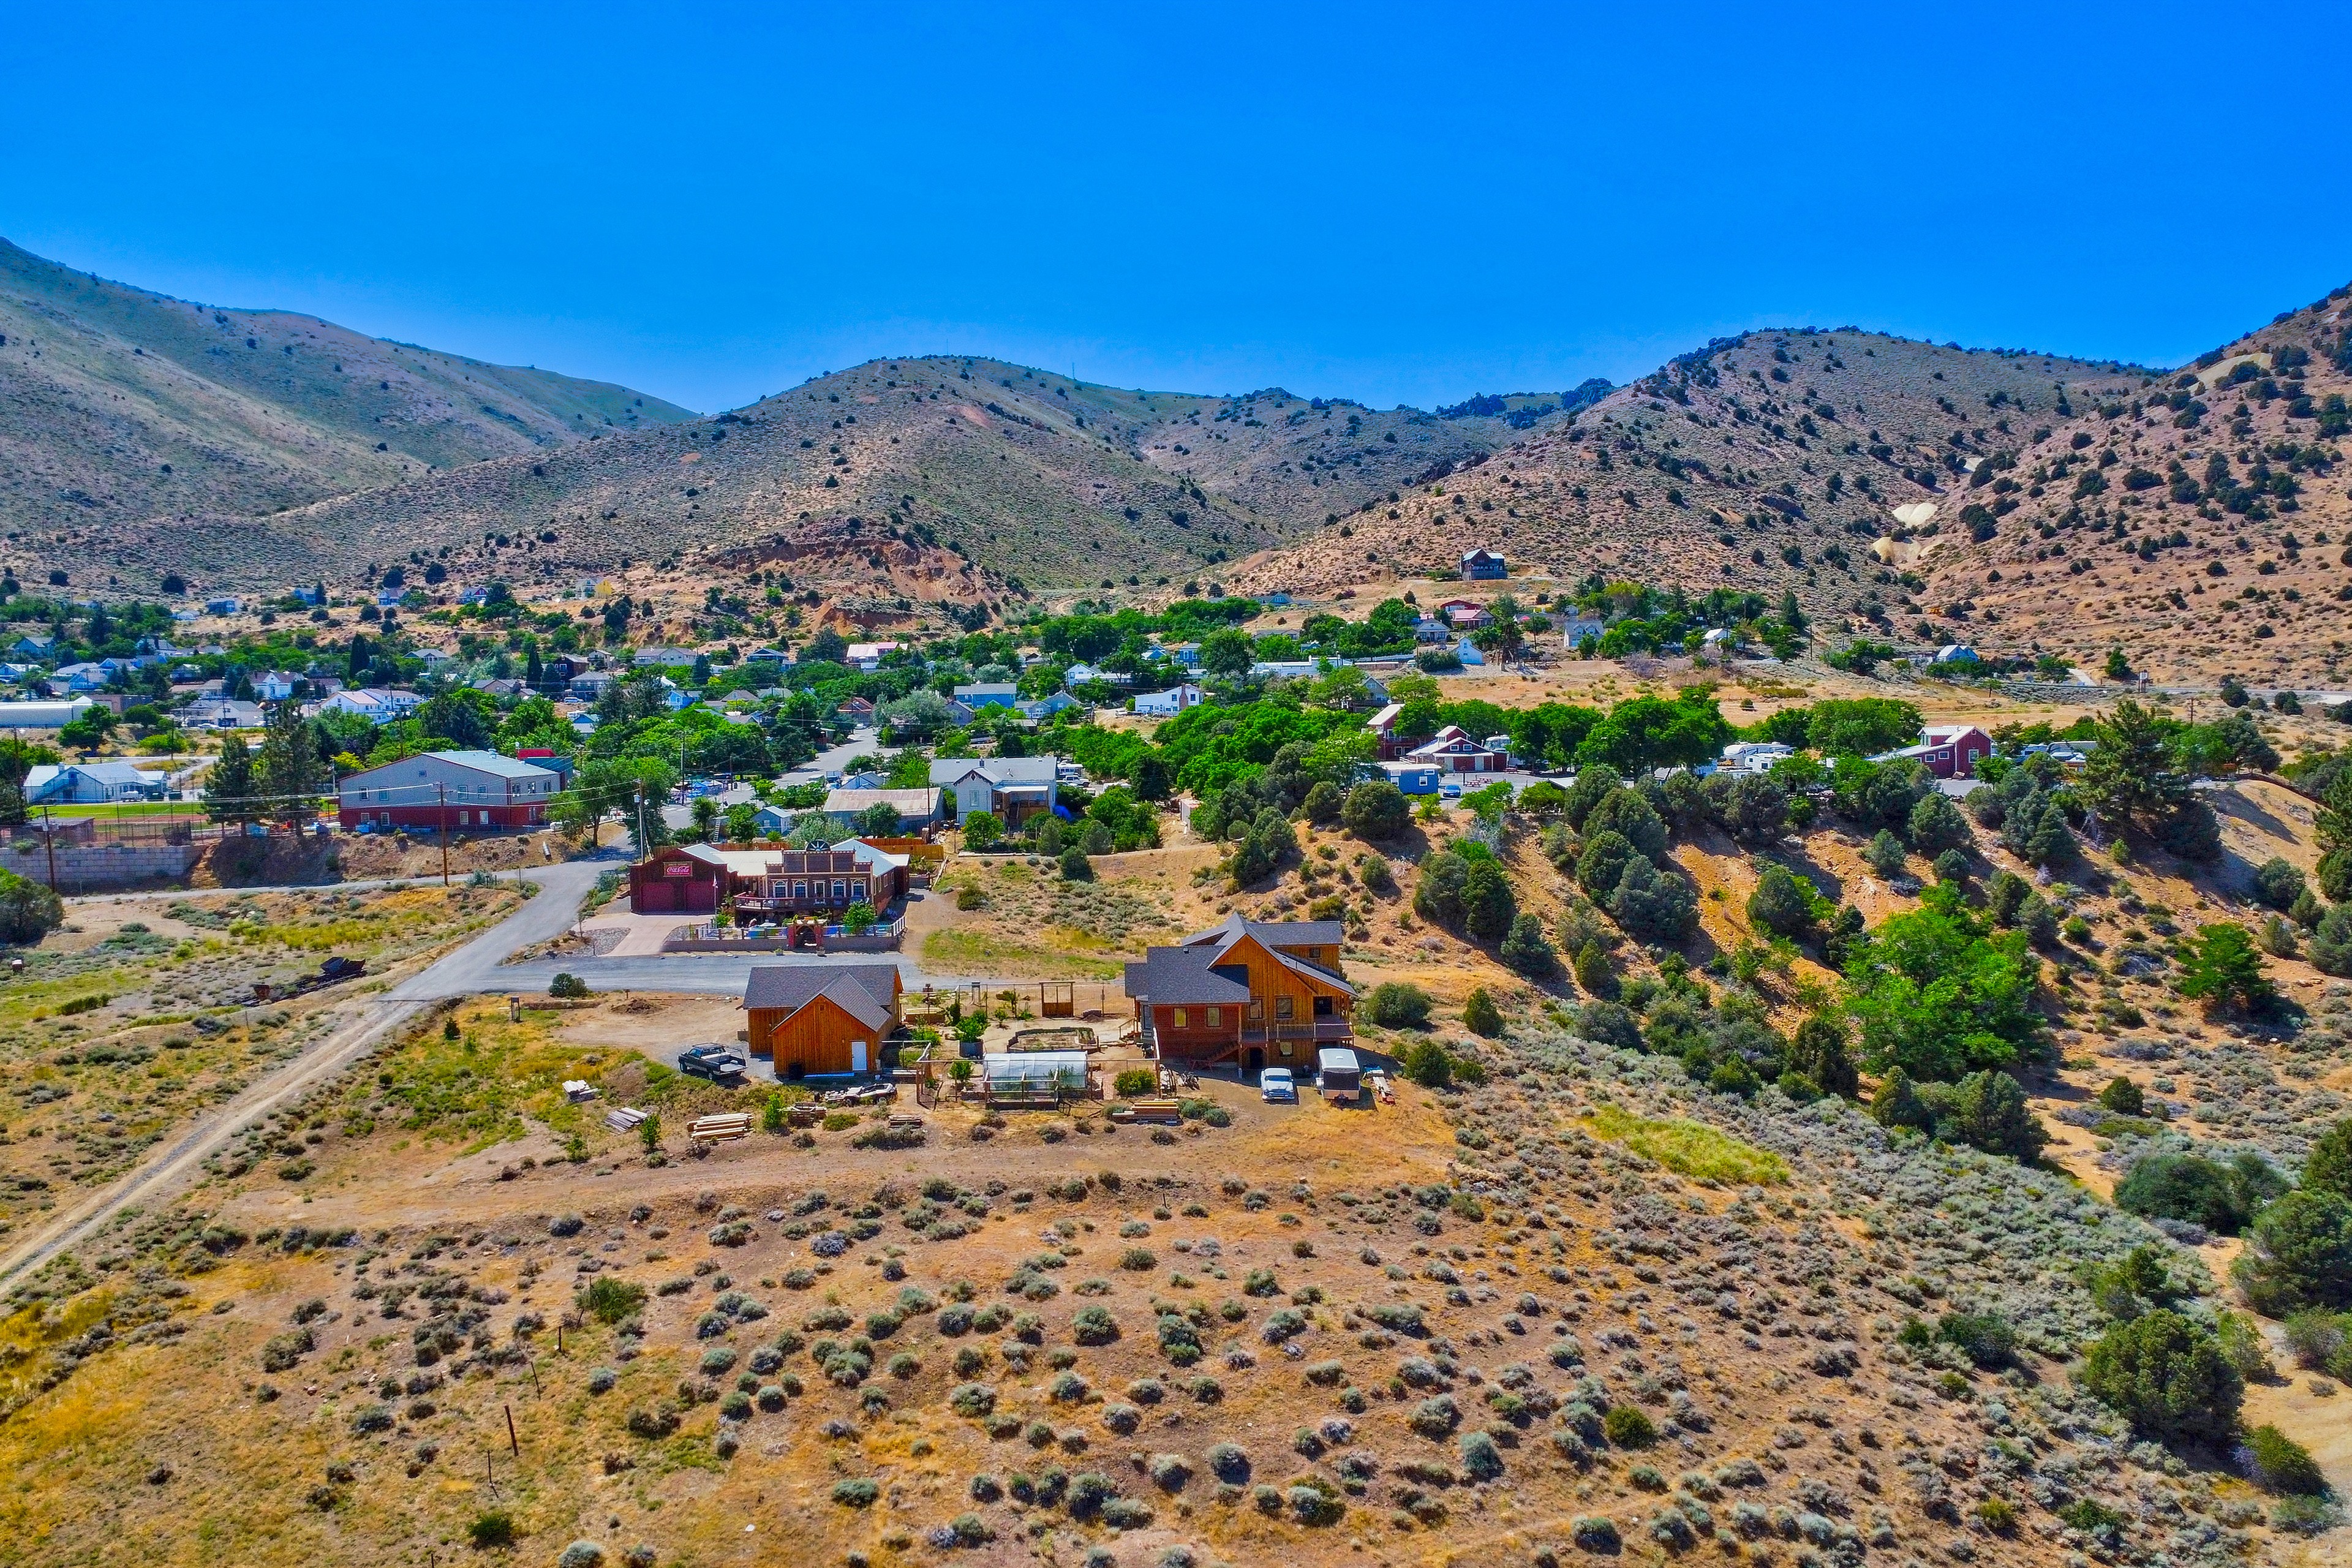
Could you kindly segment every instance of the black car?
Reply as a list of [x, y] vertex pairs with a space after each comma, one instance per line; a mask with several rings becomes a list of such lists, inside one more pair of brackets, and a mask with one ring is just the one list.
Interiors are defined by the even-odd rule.
[[729, 1047], [719, 1044], [707, 1044], [692, 1047], [681, 1054], [678, 1063], [680, 1071], [719, 1084], [740, 1083], [748, 1074], [748, 1060]]

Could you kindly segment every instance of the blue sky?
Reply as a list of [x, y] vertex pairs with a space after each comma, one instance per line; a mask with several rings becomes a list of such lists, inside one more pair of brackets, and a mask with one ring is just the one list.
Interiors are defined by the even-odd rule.
[[39, 6], [15, 15], [0, 113], [0, 236], [77, 267], [209, 303], [285, 307], [430, 346], [611, 379], [712, 412], [877, 354], [987, 353], [1118, 384], [1219, 393], [1271, 385], [1388, 405], [1635, 376], [1710, 336], [1765, 324], [1853, 324], [1937, 339], [2175, 363], [2352, 278], [2352, 188], [2333, 78], [2318, 63], [2342, 13], [2315, 5], [1134, 7], [611, 5]]

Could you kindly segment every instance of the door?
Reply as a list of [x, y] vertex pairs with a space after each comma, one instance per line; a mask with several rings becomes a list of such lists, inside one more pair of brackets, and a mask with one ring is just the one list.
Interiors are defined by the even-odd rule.
[[862, 1075], [868, 1071], [868, 1042], [862, 1040], [853, 1040], [850, 1045], [851, 1061], [852, 1073]]
[[1265, 1065], [1265, 1053], [1262, 1047], [1252, 1047], [1247, 1051], [1247, 1069], [1252, 1073], [1261, 1072]]

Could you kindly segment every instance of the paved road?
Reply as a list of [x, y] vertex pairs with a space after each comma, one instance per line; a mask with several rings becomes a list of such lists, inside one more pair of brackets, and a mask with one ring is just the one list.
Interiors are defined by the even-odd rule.
[[195, 1174], [203, 1162], [257, 1117], [339, 1074], [374, 1047], [385, 1037], [445, 996], [510, 988], [490, 983], [500, 959], [520, 948], [552, 938], [570, 927], [581, 899], [611, 863], [584, 859], [535, 868], [530, 874], [541, 890], [509, 918], [389, 991], [345, 1004], [355, 1015], [333, 1033], [281, 1068], [258, 1079], [115, 1182], [49, 1214], [41, 1227], [0, 1257], [0, 1282], [43, 1264], [64, 1249], [86, 1239], [127, 1204], [153, 1196]]
[[756, 966], [835, 966], [856, 963], [893, 963], [899, 970], [906, 988], [919, 991], [927, 984], [945, 989], [972, 984], [977, 977], [943, 975], [923, 971], [912, 958], [887, 953], [813, 954], [797, 952], [769, 952], [751, 954], [690, 953], [541, 960], [497, 967], [479, 973], [444, 972], [439, 964], [409, 984], [421, 988], [415, 994], [435, 998], [482, 993], [542, 993], [559, 971], [577, 975], [597, 992], [628, 990], [740, 995], [750, 971]]

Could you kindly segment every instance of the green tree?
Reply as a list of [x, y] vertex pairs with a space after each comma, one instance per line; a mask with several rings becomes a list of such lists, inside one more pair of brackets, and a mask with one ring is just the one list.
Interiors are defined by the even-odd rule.
[[1349, 791], [1340, 816], [1345, 828], [1359, 837], [1378, 842], [1391, 841], [1403, 835], [1410, 824], [1410, 803], [1392, 781], [1369, 781], [1358, 784]]
[[14, 826], [26, 821], [27, 810], [24, 784], [32, 766], [57, 763], [59, 755], [53, 748], [12, 738], [0, 739], [0, 826]]
[[1063, 851], [1058, 863], [1059, 871], [1063, 880], [1070, 882], [1083, 882], [1095, 880], [1095, 874], [1090, 862], [1083, 848], [1074, 846]]
[[1654, 861], [1662, 859], [1667, 851], [1669, 837], [1665, 824], [1642, 795], [1633, 789], [1622, 788], [1609, 793], [1594, 805], [1584, 821], [1582, 832], [1591, 837], [1612, 832], [1622, 836], [1636, 852]]
[[1473, 935], [1491, 941], [1509, 933], [1517, 914], [1515, 894], [1504, 868], [1489, 857], [1471, 861], [1462, 887], [1463, 924]]
[[2305, 1188], [2286, 1194], [2264, 1208], [2248, 1230], [2248, 1247], [2232, 1268], [2232, 1276], [2255, 1310], [2276, 1319], [2310, 1307], [2340, 1311], [2352, 1305], [2352, 1201], [2330, 1190]]
[[2266, 1003], [2273, 994], [2261, 952], [2244, 928], [2231, 921], [2202, 925], [2190, 942], [2177, 987], [2181, 995], [2220, 1007], [2236, 1005], [2249, 1010]]
[[1973, 834], [1966, 819], [1949, 796], [1939, 792], [1924, 795], [1913, 808], [1908, 819], [1908, 837], [1912, 847], [1919, 853], [1933, 858], [1947, 851], [1966, 849], [1973, 844]]
[[1629, 865], [1637, 856], [1633, 847], [1622, 834], [1604, 832], [1590, 837], [1577, 863], [1577, 879], [1586, 893], [1599, 902], [1608, 906]]
[[1864, 851], [1865, 862], [1874, 873], [1883, 879], [1892, 879], [1902, 874], [1906, 867], [1906, 851], [1902, 840], [1887, 830], [1882, 828], [1870, 841]]
[[2188, 1439], [2220, 1442], [2235, 1428], [2244, 1384], [2209, 1331], [2170, 1310], [2159, 1309], [2112, 1328], [2089, 1350], [2082, 1374], [2083, 1387], [2125, 1417], [2144, 1436], [2168, 1442]]
[[1576, 952], [1573, 960], [1574, 977], [1579, 987], [1590, 995], [1603, 998], [1613, 998], [1619, 992], [1617, 978], [1600, 938], [1590, 936]]
[[1861, 1026], [1864, 1064], [1875, 1072], [1898, 1065], [1916, 1079], [1948, 1081], [1982, 1068], [2006, 1067], [2039, 1052], [2044, 1040], [2042, 1024], [2032, 1005], [2039, 966], [2020, 931], [1987, 936], [1959, 900], [1958, 889], [1944, 884], [1927, 890], [1921, 909], [1891, 917], [1855, 947], [1846, 964], [1851, 1013]]
[[1933, 1115], [1919, 1097], [1907, 1072], [1898, 1065], [1889, 1068], [1882, 1079], [1871, 1100], [1870, 1110], [1874, 1120], [1889, 1130], [1904, 1128], [1924, 1131], [1932, 1126]]
[[0, 942], [21, 946], [34, 945], [64, 922], [64, 907], [58, 895], [47, 886], [10, 871], [0, 870]]
[[1832, 1014], [1817, 1012], [1807, 1016], [1796, 1029], [1789, 1054], [1790, 1065], [1824, 1093], [1852, 1100], [1859, 1091], [1859, 1079], [1850, 1054], [1850, 1034], [1844, 1023]]
[[255, 820], [261, 813], [252, 798], [256, 793], [252, 753], [239, 736], [232, 733], [224, 738], [217, 759], [205, 775], [205, 815], [215, 823], [241, 824]]
[[1229, 627], [1212, 633], [1202, 640], [1200, 652], [1201, 668], [1209, 674], [1235, 680], [1247, 675], [1255, 660], [1254, 647], [1248, 637], [1238, 629]]
[[1925, 1098], [1937, 1115], [1937, 1134], [1989, 1152], [2027, 1160], [2034, 1159], [2048, 1141], [2048, 1133], [2031, 1110], [2021, 1085], [2009, 1072], [1985, 1068], [1967, 1075], [1947, 1090], [1936, 1085]]
[[988, 850], [1001, 840], [1003, 835], [1001, 822], [992, 812], [977, 811], [967, 815], [962, 823], [964, 847], [976, 852]]
[[1498, 1009], [1486, 987], [1474, 988], [1465, 1006], [1464, 1013], [1465, 1026], [1476, 1034], [1490, 1038], [1501, 1035], [1503, 1021]]
[[641, 1147], [648, 1156], [661, 1152], [661, 1124], [657, 1115], [647, 1114], [638, 1125], [636, 1130]]
[[2192, 803], [2188, 776], [2178, 767], [2165, 721], [2152, 710], [2129, 698], [2119, 700], [2106, 718], [2093, 722], [2095, 743], [2074, 788], [2084, 803], [2106, 820], [2155, 834]]
[[1638, 940], [1652, 942], [1677, 942], [1689, 933], [1696, 919], [1696, 895], [1689, 881], [1677, 872], [1661, 869], [1645, 858], [1635, 855], [1626, 865], [1610, 901], [1612, 910], [1622, 928]]
[[2150, 1219], [2163, 1218], [2198, 1225], [2220, 1234], [2235, 1235], [2248, 1218], [2240, 1186], [2230, 1170], [2217, 1163], [2194, 1154], [2160, 1152], [2137, 1161], [2114, 1191], [2117, 1207]]
[[1748, 920], [1782, 936], [1798, 937], [1811, 931], [1814, 924], [1814, 900], [1791, 871], [1775, 863], [1765, 868], [1746, 904]]
[[1505, 963], [1519, 973], [1537, 978], [1548, 977], [1557, 970], [1558, 963], [1556, 952], [1547, 938], [1541, 918], [1530, 913], [1518, 913], [1500, 945], [1499, 955]]
[[2305, 1191], [2327, 1192], [2352, 1201], [2352, 1117], [2339, 1121], [2315, 1141], [2305, 1159], [2300, 1183]]

